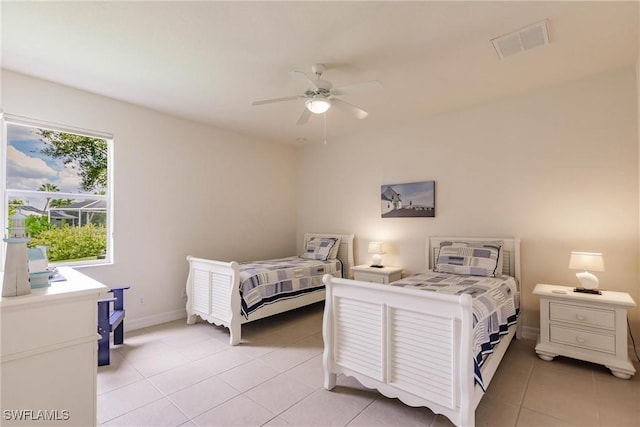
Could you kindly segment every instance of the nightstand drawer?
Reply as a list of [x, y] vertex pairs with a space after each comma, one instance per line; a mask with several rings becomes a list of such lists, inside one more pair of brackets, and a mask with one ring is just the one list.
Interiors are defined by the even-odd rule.
[[550, 325], [550, 341], [556, 343], [563, 344], [614, 354], [616, 350], [615, 345], [615, 335], [605, 335], [574, 329], [567, 328], [556, 325]]
[[613, 310], [587, 308], [579, 306], [565, 304], [554, 302], [550, 302], [549, 307], [549, 316], [551, 321], [563, 321], [611, 329], [615, 329], [615, 311]]
[[374, 274], [363, 272], [357, 272], [355, 276], [356, 281], [357, 280], [375, 283], [383, 284], [387, 283], [386, 280], [386, 276], [382, 275]]

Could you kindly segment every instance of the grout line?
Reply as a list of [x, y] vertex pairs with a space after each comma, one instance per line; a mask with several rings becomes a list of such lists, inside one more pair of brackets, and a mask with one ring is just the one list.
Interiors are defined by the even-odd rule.
[[[142, 405], [125, 412], [116, 416], [100, 422], [100, 425], [104, 424], [128, 414], [165, 398], [167, 397], [161, 392], [160, 391], [161, 396], [160, 398], [153, 400]], [[151, 386], [155, 388], [146, 378], [143, 379], [126, 385], [129, 386], [135, 384], [139, 382], [146, 381], [151, 384]]]
[[596, 425], [599, 426], [601, 425], [600, 414], [600, 408], [599, 401], [596, 384], [595, 372], [592, 368], [590, 371], [592, 385], [593, 393], [596, 402], [595, 406], [596, 414]]
[[[175, 409], [181, 410], [175, 404], [166, 398], [163, 394], [160, 398], [147, 403], [137, 408], [131, 410], [119, 416], [112, 419], [112, 420], [123, 416], [143, 408], [152, 404], [158, 402], [162, 400], [167, 399], [171, 405], [172, 405], [177, 408]], [[186, 417], [188, 421], [188, 417], [185, 414], [185, 419]]]
[[522, 408], [523, 408], [527, 393], [529, 389], [529, 385], [532, 375], [534, 367], [535, 360], [533, 361], [532, 361], [528, 371], [524, 389], [524, 392], [521, 400], [519, 406], [515, 422], [515, 424], [513, 425], [517, 426], [520, 419]]

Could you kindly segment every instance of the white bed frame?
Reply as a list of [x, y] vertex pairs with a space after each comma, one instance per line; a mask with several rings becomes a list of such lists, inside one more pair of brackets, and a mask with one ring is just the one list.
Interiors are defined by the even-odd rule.
[[[324, 275], [327, 294], [324, 313], [323, 334], [325, 344], [323, 356], [324, 387], [329, 390], [335, 387], [337, 375], [342, 374], [355, 377], [365, 387], [376, 389], [385, 396], [398, 399], [410, 406], [426, 406], [436, 413], [446, 415], [456, 426], [475, 426], [475, 410], [484, 393], [481, 387], [474, 384], [472, 345], [472, 299], [470, 295], [457, 296], [388, 285], [341, 279]], [[437, 237], [429, 239], [427, 244], [428, 264], [431, 269], [441, 242], [449, 240], [479, 241], [500, 240], [504, 241], [503, 272], [516, 278], [520, 287], [519, 239], [502, 238]], [[488, 386], [517, 328], [514, 324], [481, 367], [483, 383]]]
[[[190, 265], [186, 287], [187, 299], [187, 325], [195, 324], [198, 315], [204, 320], [217, 325], [227, 327], [230, 331], [230, 345], [238, 345], [241, 340], [241, 325], [253, 321], [321, 301], [325, 299], [325, 290], [312, 292], [265, 305], [253, 312], [246, 319], [241, 312], [241, 301], [239, 289], [239, 265], [236, 261], [228, 262], [217, 261], [187, 256]], [[304, 237], [304, 248], [311, 237], [340, 237], [340, 244], [337, 257], [343, 262], [343, 271], [346, 277], [350, 277], [349, 272], [354, 263], [353, 244], [354, 234], [329, 234], [307, 233]]]

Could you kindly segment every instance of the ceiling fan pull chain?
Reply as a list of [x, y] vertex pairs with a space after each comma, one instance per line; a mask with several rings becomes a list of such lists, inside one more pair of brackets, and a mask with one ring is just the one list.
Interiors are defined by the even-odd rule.
[[327, 114], [325, 111], [324, 116], [324, 143], [326, 146], [327, 142], [327, 136], [326, 138], [327, 132]]

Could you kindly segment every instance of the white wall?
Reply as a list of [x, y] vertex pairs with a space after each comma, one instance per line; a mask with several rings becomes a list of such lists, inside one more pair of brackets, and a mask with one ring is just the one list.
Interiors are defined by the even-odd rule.
[[[538, 299], [531, 294], [535, 283], [576, 284], [575, 272], [567, 269], [571, 250], [603, 251], [606, 271], [599, 274], [602, 288], [629, 292], [639, 303], [638, 117], [636, 110], [636, 73], [632, 67], [528, 93], [520, 96], [434, 116], [400, 126], [360, 133], [322, 145], [308, 146], [299, 152], [298, 235], [309, 229], [354, 232], [356, 236], [356, 263], [370, 262], [365, 246], [371, 239], [392, 242], [391, 250], [384, 258], [385, 264], [403, 266], [408, 274], [425, 269], [425, 240], [429, 235], [516, 236], [522, 238], [522, 301], [524, 325], [532, 330], [538, 328]], [[380, 185], [425, 180], [436, 180], [436, 218], [380, 218]], [[326, 201], [314, 203], [318, 194], [327, 194]], [[631, 311], [631, 318], [638, 323], [638, 308]]]
[[[306, 231], [355, 232], [357, 262], [369, 262], [366, 245], [371, 239], [393, 242], [384, 263], [403, 266], [408, 273], [424, 269], [424, 243], [428, 235], [509, 235], [522, 237], [523, 306], [525, 327], [538, 328], [537, 299], [530, 294], [538, 282], [575, 284], [574, 272], [567, 269], [570, 250], [604, 251], [606, 271], [599, 274], [602, 288], [626, 291], [639, 303], [639, 152], [636, 71], [630, 67], [492, 103], [434, 116], [399, 126], [365, 132], [299, 150], [272, 144], [6, 71], [2, 75], [2, 109], [8, 113], [115, 134], [115, 265], [83, 269], [88, 274], [110, 285], [131, 284], [127, 306], [130, 325], [143, 325], [183, 314], [184, 303], [180, 295], [186, 278], [188, 254], [219, 259], [245, 260], [293, 254]], [[380, 218], [379, 192], [381, 184], [436, 180], [436, 218]], [[640, 309], [630, 311], [637, 337]], [[246, 168], [238, 169], [240, 158], [249, 158]], [[278, 203], [273, 203], [273, 188], [278, 188]], [[146, 305], [137, 304], [141, 295]], [[326, 194], [320, 203], [317, 194]]]
[[[111, 286], [130, 284], [132, 288], [126, 295], [128, 329], [185, 315], [182, 294], [188, 270], [186, 258], [189, 254], [223, 260], [245, 261], [266, 256], [280, 257], [295, 254], [296, 156], [293, 148], [272, 144], [95, 95], [3, 70], [1, 83], [2, 109], [8, 113], [61, 124], [114, 133], [114, 249], [115, 261], [113, 265], [81, 269], [87, 274]], [[277, 200], [273, 195], [273, 188], [278, 190]], [[145, 304], [138, 304], [143, 295]]]

